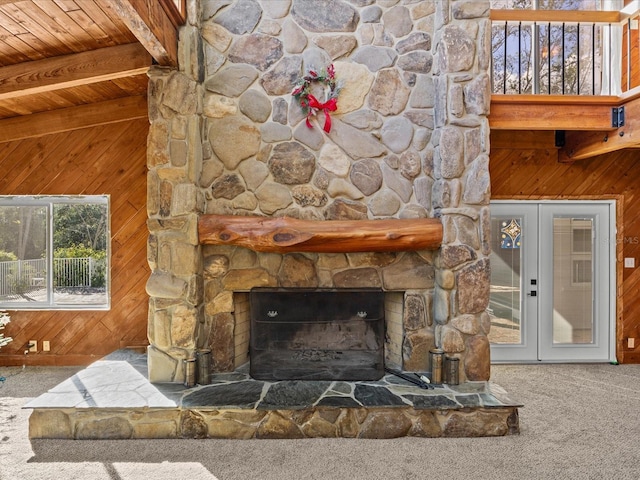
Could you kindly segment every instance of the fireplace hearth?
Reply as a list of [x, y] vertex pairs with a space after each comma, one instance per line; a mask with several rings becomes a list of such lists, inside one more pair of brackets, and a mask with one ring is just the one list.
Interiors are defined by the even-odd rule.
[[384, 292], [378, 289], [315, 289], [293, 288], [254, 288], [250, 294], [251, 328], [250, 353], [250, 374], [254, 379], [275, 381], [284, 380], [377, 380], [384, 376]]
[[499, 386], [485, 382], [469, 382], [459, 385], [442, 385], [433, 389], [424, 389], [393, 375], [385, 375], [378, 381], [310, 381], [292, 380], [271, 382], [250, 378], [247, 364], [232, 372], [212, 374], [211, 384], [190, 388], [170, 383], [151, 384], [147, 377], [147, 356], [123, 349], [105, 357], [27, 404], [25, 408], [33, 409], [29, 422], [29, 438], [82, 439], [176, 438], [272, 439], [318, 438], [354, 438], [373, 439], [407, 437], [454, 437], [499, 436], [517, 434], [519, 430], [518, 403], [511, 400]]

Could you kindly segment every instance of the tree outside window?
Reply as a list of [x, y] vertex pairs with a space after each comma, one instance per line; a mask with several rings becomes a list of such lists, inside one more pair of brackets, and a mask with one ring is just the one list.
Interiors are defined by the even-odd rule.
[[108, 196], [78, 196], [44, 197], [14, 196], [0, 198], [0, 308], [15, 309], [32, 309], [55, 308], [71, 309], [82, 308], [100, 309], [109, 307], [108, 289], [109, 283], [108, 253], [109, 249], [109, 227]]

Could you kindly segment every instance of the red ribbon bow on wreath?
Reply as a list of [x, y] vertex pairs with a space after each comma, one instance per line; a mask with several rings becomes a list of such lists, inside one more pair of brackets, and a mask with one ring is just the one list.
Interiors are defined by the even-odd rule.
[[329, 113], [337, 110], [337, 98], [331, 98], [327, 101], [323, 103], [319, 102], [313, 95], [309, 94], [308, 97], [308, 102], [309, 112], [307, 115], [306, 123], [309, 128], [313, 128], [309, 120], [310, 116], [317, 110], [323, 110], [325, 117], [325, 122], [323, 128], [325, 132], [329, 133], [331, 129], [331, 118]]
[[[306, 124], [308, 128], [314, 128], [309, 119], [318, 111], [323, 111], [325, 116], [325, 122], [323, 128], [325, 132], [329, 133], [331, 129], [331, 121], [330, 112], [337, 111], [337, 101], [340, 88], [335, 79], [335, 71], [333, 65], [329, 65], [325, 71], [309, 70], [307, 74], [298, 83], [292, 92], [292, 94], [306, 113]], [[322, 102], [309, 92], [313, 83], [317, 83], [329, 90], [325, 93], [328, 97], [327, 101]]]

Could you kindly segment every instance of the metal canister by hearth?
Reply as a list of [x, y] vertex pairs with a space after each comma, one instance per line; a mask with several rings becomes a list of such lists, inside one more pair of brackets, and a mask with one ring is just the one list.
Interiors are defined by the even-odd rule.
[[435, 348], [430, 350], [431, 378], [431, 382], [435, 384], [442, 384], [443, 364], [444, 351], [438, 348]]
[[452, 356], [446, 355], [444, 359], [444, 383], [451, 385], [459, 385], [459, 358]]
[[199, 349], [196, 353], [197, 381], [198, 384], [203, 385], [208, 385], [211, 380], [211, 349]]
[[183, 360], [184, 368], [184, 386], [188, 388], [194, 387], [196, 383], [196, 358], [189, 358]]

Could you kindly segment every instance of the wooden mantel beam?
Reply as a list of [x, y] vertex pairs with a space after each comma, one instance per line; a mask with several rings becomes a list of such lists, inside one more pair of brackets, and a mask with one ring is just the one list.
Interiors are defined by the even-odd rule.
[[280, 253], [299, 252], [334, 253], [365, 252], [382, 252], [436, 249], [441, 246], [443, 235], [443, 227], [439, 219], [392, 219], [370, 220], [331, 220], [321, 221], [303, 220], [286, 217], [230, 216], [226, 215], [201, 215], [198, 226], [200, 244], [240, 246], [260, 252]]
[[137, 43], [128, 44], [39, 60], [7, 66], [0, 68], [0, 100], [15, 98], [78, 86], [132, 76], [146, 73], [151, 65], [152, 61], [151, 57], [141, 45]]

